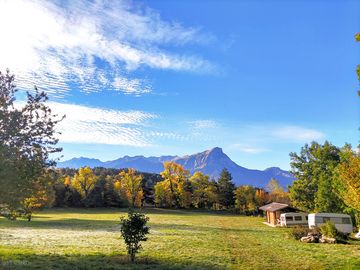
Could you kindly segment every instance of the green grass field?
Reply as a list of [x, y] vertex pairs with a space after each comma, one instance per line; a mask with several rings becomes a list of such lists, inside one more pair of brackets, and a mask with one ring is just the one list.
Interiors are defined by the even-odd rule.
[[287, 235], [288, 229], [272, 228], [262, 224], [263, 218], [190, 211], [151, 209], [145, 211], [150, 218], [151, 233], [148, 241], [143, 244], [144, 249], [138, 255], [136, 264], [132, 265], [129, 261], [119, 231], [119, 217], [126, 213], [117, 209], [53, 209], [37, 213], [31, 223], [23, 220], [11, 221], [0, 218], [0, 269], [136, 269], [300, 269], [360, 269], [360, 241], [353, 240], [350, 244], [305, 244], [289, 238]]

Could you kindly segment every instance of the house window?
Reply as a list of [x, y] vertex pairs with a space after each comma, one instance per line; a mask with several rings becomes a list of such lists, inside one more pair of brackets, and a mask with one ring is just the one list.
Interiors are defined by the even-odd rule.
[[302, 219], [302, 217], [300, 216], [295, 216], [294, 219], [295, 217], [295, 221], [301, 221]]
[[293, 217], [291, 216], [286, 216], [286, 221], [293, 221]]

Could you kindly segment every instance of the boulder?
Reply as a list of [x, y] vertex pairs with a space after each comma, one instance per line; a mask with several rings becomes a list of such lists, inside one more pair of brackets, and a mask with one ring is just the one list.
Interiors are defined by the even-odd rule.
[[336, 243], [336, 239], [331, 237], [327, 237], [323, 235], [319, 240], [320, 243], [327, 243], [332, 244]]
[[310, 235], [311, 236], [307, 235], [309, 236], [305, 236], [300, 239], [301, 242], [310, 243], [314, 243], [316, 241], [314, 236]]

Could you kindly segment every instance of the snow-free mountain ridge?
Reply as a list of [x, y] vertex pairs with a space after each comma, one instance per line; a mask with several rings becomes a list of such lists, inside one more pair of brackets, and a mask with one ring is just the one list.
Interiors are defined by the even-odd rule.
[[262, 170], [247, 169], [247, 168], [240, 166], [234, 162], [225, 154], [221, 148], [215, 146], [215, 148], [191, 155], [187, 155], [182, 157], [176, 156], [167, 156], [153, 157], [135, 156], [133, 157], [127, 156], [111, 161], [103, 162], [97, 159], [92, 159], [83, 157], [70, 159], [70, 160], [58, 163], [58, 167], [63, 168], [67, 167], [72, 168], [78, 168], [86, 166], [93, 167], [115, 168], [119, 169], [126, 168], [133, 168], [141, 172], [160, 173], [163, 169], [163, 161], [172, 161], [182, 165], [192, 173], [199, 171], [209, 175], [213, 178], [217, 179], [224, 168], [228, 169], [231, 174], [236, 185], [251, 185], [259, 187], [265, 187], [268, 182], [271, 178], [275, 178], [284, 188], [291, 184], [294, 179], [292, 174], [277, 167], [273, 167]]

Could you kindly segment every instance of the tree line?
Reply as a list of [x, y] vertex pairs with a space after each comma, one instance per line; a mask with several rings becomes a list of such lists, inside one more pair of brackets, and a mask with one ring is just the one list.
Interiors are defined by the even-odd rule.
[[164, 162], [164, 171], [159, 174], [142, 173], [130, 168], [121, 170], [102, 168], [94, 168], [84, 167], [77, 170], [73, 169], [53, 169], [47, 170], [48, 181], [53, 183], [53, 189], [44, 190], [41, 196], [35, 196], [28, 198], [29, 202], [27, 209], [32, 210], [44, 207], [125, 207], [138, 208], [146, 206], [182, 209], [192, 208], [218, 210], [230, 209], [242, 214], [257, 214], [259, 207], [271, 201], [289, 203], [289, 196], [275, 179], [271, 179], [266, 188], [258, 188], [247, 185], [236, 187], [228, 170], [224, 169], [217, 180], [212, 179], [207, 175], [197, 171], [193, 175], [181, 165], [173, 162]]

